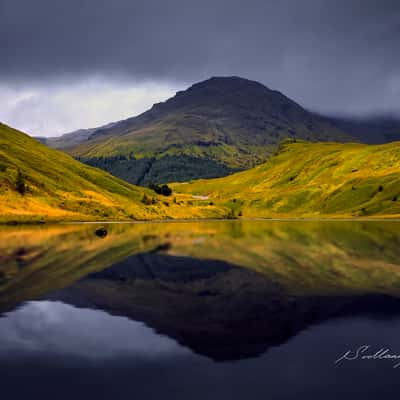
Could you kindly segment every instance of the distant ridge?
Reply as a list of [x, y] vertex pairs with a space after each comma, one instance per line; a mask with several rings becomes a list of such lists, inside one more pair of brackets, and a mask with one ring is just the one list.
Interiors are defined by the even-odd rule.
[[393, 115], [377, 115], [379, 116], [361, 117], [327, 117], [327, 120], [333, 125], [347, 132], [362, 142], [370, 144], [381, 144], [396, 141], [400, 141], [400, 117]]
[[81, 129], [68, 133], [62, 135], [58, 137], [49, 137], [51, 138], [43, 137], [34, 137], [42, 143], [48, 145], [48, 146], [56, 149], [60, 149], [72, 147], [84, 141], [89, 139], [90, 137], [96, 130], [104, 128], [111, 128], [115, 123], [110, 123], [100, 128]]

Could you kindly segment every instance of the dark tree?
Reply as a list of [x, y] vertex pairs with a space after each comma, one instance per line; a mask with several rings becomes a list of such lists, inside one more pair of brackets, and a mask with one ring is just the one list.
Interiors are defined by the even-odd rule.
[[172, 190], [171, 189], [168, 185], [165, 184], [161, 186], [161, 193], [159, 193], [165, 196], [170, 196], [172, 194]]
[[16, 190], [22, 195], [26, 192], [26, 188], [25, 179], [24, 175], [22, 174], [20, 170], [18, 170], [16, 181]]
[[149, 186], [149, 188], [153, 190], [158, 194], [165, 196], [169, 196], [173, 193], [172, 192], [171, 188], [167, 185], [166, 184], [162, 185], [161, 186], [153, 183], [152, 182]]

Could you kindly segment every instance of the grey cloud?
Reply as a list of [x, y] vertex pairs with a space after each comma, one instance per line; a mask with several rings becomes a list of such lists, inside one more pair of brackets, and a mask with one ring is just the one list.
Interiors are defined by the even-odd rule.
[[399, 111], [400, 97], [400, 2], [396, 0], [284, 0], [277, 1], [255, 0], [205, 0], [201, 1], [183, 0], [108, 0], [73, 0], [65, 1], [43, 0], [0, 0], [0, 46], [1, 50], [0, 81], [21, 83], [33, 81], [47, 82], [52, 80], [67, 81], [97, 74], [112, 79], [131, 81], [145, 80], [174, 82], [179, 85], [187, 84], [216, 75], [238, 75], [258, 80], [273, 88], [278, 89], [310, 108], [327, 112], [358, 112]]
[[24, 85], [0, 84], [0, 121], [33, 135], [38, 136], [54, 136], [81, 128], [90, 128], [102, 125], [107, 123], [136, 115], [151, 107], [156, 102], [163, 101], [170, 97], [176, 92], [176, 88], [158, 83], [145, 82], [127, 85], [122, 82], [108, 81], [101, 79], [92, 78], [64, 84], [48, 84]]

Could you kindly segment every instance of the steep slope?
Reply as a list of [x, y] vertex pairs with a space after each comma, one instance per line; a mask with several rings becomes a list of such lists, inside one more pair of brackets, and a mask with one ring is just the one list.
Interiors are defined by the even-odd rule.
[[[249, 168], [266, 160], [283, 138], [292, 137], [313, 141], [351, 141], [349, 136], [323, 119], [309, 112], [277, 91], [271, 90], [260, 83], [236, 77], [217, 77], [196, 84], [163, 103], [156, 104], [148, 111], [138, 116], [93, 131], [89, 136], [81, 135], [79, 144], [63, 148], [69, 153], [87, 163], [104, 169], [133, 183], [146, 184], [150, 182], [181, 181], [202, 177], [207, 178], [227, 175], [239, 169]], [[52, 145], [52, 139], [47, 144]]]
[[310, 217], [327, 216], [375, 216], [400, 217], [400, 142], [381, 145], [322, 143], [311, 143], [288, 140], [281, 145], [276, 155], [267, 162], [250, 170], [241, 172], [227, 177], [210, 180], [200, 180], [185, 184], [173, 184], [174, 191], [200, 196], [230, 210], [230, 217], [241, 215], [248, 217], [276, 217], [306, 216]]
[[[158, 196], [150, 190], [133, 186], [102, 171], [82, 164], [66, 154], [49, 148], [23, 133], [0, 123], [0, 222], [17, 221], [82, 220], [122, 220], [201, 217], [219, 215], [208, 205], [203, 206], [180, 205], [167, 198]], [[143, 202], [144, 197], [153, 201]]]
[[374, 117], [357, 118], [345, 117], [342, 118], [338, 117], [328, 117], [327, 119], [329, 123], [347, 132], [362, 142], [370, 144], [381, 144], [400, 140], [400, 118], [393, 116], [376, 116]]

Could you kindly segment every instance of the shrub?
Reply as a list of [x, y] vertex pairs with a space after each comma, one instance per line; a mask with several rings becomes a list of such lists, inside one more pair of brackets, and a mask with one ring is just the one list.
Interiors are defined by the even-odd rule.
[[226, 217], [228, 219], [235, 219], [238, 217], [235, 215], [235, 211], [232, 209], [231, 208]]
[[147, 193], [144, 193], [141, 202], [146, 205], [150, 205], [152, 204], [152, 200], [145, 194]]
[[25, 178], [23, 174], [22, 174], [20, 170], [18, 170], [16, 181], [16, 190], [22, 195], [25, 193], [27, 188], [26, 189]]
[[149, 188], [153, 190], [158, 194], [165, 196], [170, 196], [172, 193], [172, 191], [170, 187], [166, 184], [161, 185], [153, 184], [153, 183], [149, 185]]
[[172, 193], [172, 189], [167, 185], [165, 184], [161, 186], [161, 194], [165, 196], [170, 196]]
[[108, 232], [107, 232], [106, 228], [103, 227], [95, 230], [95, 235], [101, 238], [102, 238], [106, 237]]

